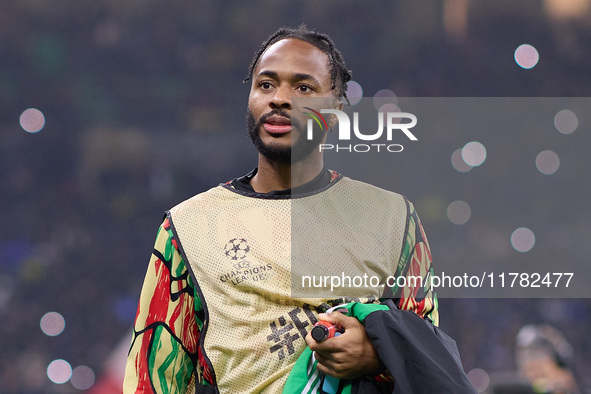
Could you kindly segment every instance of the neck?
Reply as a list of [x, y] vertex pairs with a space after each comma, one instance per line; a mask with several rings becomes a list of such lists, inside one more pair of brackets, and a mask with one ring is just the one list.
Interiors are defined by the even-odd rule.
[[323, 159], [321, 155], [313, 154], [308, 158], [297, 163], [281, 163], [269, 160], [265, 157], [259, 154], [258, 167], [258, 171], [251, 181], [251, 185], [256, 192], [261, 193], [267, 193], [274, 190], [283, 190], [295, 188], [313, 180], [323, 170]]

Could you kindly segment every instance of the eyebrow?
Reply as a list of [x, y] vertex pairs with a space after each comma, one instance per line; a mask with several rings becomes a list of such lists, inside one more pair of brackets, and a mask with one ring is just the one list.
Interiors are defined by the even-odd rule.
[[[296, 82], [304, 80], [311, 80], [315, 83], [319, 85], [320, 85], [320, 83], [316, 78], [309, 74], [301, 73], [294, 73], [292, 74], [291, 75], [291, 79]], [[257, 77], [264, 76], [277, 80], [279, 79], [279, 75], [277, 72], [266, 70], [260, 72], [257, 76]]]

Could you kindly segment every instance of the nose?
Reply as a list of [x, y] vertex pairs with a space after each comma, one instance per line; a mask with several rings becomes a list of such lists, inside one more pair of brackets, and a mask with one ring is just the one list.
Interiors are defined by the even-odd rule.
[[274, 110], [275, 108], [282, 109], [291, 109], [291, 90], [288, 86], [280, 85], [275, 91], [271, 99], [270, 105]]

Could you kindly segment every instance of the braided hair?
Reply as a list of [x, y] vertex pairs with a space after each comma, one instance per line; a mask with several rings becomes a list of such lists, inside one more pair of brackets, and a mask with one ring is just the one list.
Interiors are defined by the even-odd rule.
[[300, 25], [297, 29], [282, 27], [271, 35], [268, 38], [261, 46], [254, 56], [249, 67], [248, 76], [244, 79], [244, 83], [248, 82], [252, 77], [259, 60], [262, 55], [268, 47], [281, 40], [289, 38], [294, 38], [312, 44], [326, 54], [329, 60], [329, 64], [331, 77], [331, 90], [335, 90], [335, 97], [343, 98], [349, 103], [346, 93], [347, 89], [347, 82], [351, 81], [352, 72], [347, 69], [344, 59], [340, 51], [335, 47], [333, 42], [329, 36], [309, 29], [305, 25]]

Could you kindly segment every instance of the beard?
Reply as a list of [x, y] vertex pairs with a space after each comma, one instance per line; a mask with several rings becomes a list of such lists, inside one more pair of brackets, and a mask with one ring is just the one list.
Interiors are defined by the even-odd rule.
[[[298, 119], [291, 118], [288, 114], [278, 109], [275, 109], [256, 120], [251, 110], [247, 107], [246, 125], [248, 135], [259, 153], [268, 159], [272, 161], [288, 164], [293, 164], [301, 161], [310, 156], [318, 147], [326, 135], [326, 131], [318, 132], [313, 133], [313, 139], [309, 140], [304, 137], [304, 132]], [[291, 146], [281, 146], [273, 144], [265, 144], [260, 137], [260, 130], [266, 119], [272, 115], [276, 115], [285, 117], [291, 120], [291, 125], [292, 129], [291, 134], [292, 141]]]

